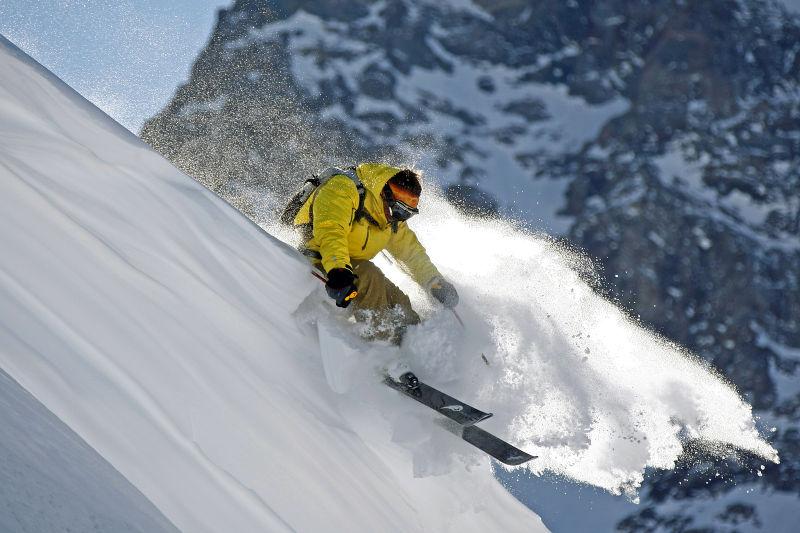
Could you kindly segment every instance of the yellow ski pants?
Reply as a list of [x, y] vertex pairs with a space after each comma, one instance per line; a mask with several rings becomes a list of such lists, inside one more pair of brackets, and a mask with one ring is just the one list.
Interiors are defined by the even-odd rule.
[[407, 326], [420, 323], [420, 318], [412, 307], [409, 297], [398, 287], [388, 279], [380, 269], [369, 260], [352, 261], [353, 270], [357, 278], [355, 283], [358, 290], [358, 295], [350, 305], [354, 318], [365, 326], [361, 336], [367, 339], [385, 340], [399, 345], [402, 339], [403, 334]]

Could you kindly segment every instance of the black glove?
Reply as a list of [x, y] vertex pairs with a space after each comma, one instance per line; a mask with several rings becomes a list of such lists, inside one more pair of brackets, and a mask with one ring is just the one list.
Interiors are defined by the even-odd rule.
[[356, 277], [349, 265], [347, 268], [335, 268], [330, 270], [327, 274], [326, 292], [331, 298], [335, 300], [337, 307], [346, 308], [358, 294], [357, 288], [355, 284]]
[[437, 277], [432, 280], [429, 285], [429, 290], [432, 296], [446, 307], [450, 309], [454, 308], [459, 302], [459, 296], [454, 286], [450, 283], [440, 277]]

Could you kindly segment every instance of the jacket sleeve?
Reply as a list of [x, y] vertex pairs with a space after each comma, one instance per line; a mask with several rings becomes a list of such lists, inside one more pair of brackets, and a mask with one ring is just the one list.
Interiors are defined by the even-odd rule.
[[425, 286], [435, 277], [441, 275], [428, 256], [425, 249], [419, 241], [416, 235], [405, 222], [400, 222], [396, 233], [393, 234], [387, 246], [389, 252], [411, 276], [418, 284]]
[[313, 218], [313, 235], [319, 246], [319, 251], [322, 257], [322, 266], [326, 272], [336, 268], [344, 268], [350, 264], [348, 239], [355, 212], [358, 207], [359, 198], [357, 189], [352, 180], [345, 176], [335, 176], [318, 189], [312, 206]]

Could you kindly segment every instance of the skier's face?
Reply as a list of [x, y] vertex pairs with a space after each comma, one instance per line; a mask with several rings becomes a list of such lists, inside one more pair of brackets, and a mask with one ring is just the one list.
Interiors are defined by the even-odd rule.
[[384, 188], [382, 196], [384, 200], [384, 207], [387, 220], [392, 221], [405, 221], [419, 213], [417, 208], [419, 197], [414, 195], [403, 189], [396, 187], [392, 183], [388, 183]]

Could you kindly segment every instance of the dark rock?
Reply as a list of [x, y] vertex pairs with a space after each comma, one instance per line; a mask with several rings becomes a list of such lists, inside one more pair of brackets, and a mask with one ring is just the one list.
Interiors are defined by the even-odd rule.
[[447, 200], [466, 214], [474, 216], [489, 217], [494, 217], [498, 216], [499, 212], [497, 201], [488, 193], [475, 186], [462, 184], [451, 184], [445, 188], [445, 197]]

